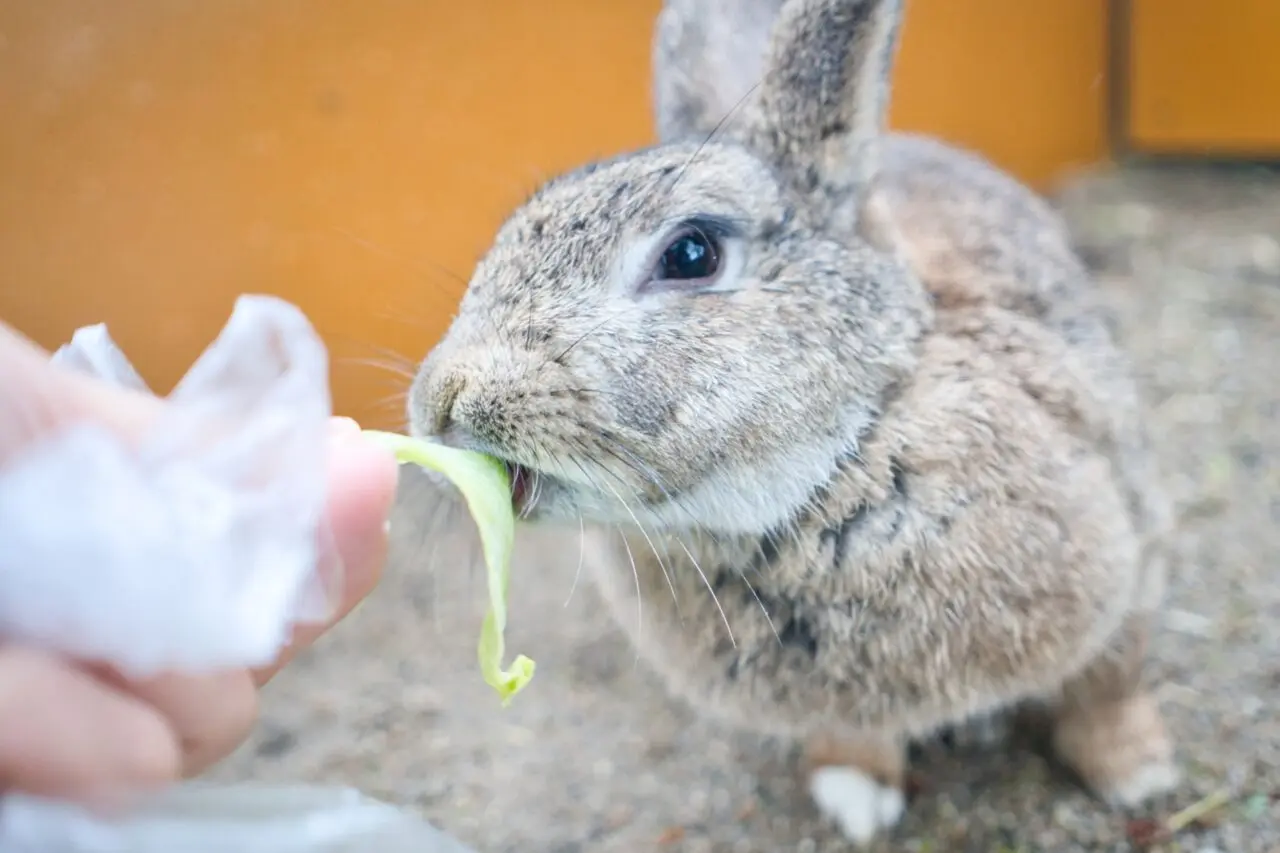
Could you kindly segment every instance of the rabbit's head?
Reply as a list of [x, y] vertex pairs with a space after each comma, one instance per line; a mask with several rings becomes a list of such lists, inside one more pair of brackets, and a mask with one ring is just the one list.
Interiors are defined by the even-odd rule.
[[828, 478], [875, 420], [887, 389], [910, 372], [929, 309], [922, 287], [897, 259], [855, 236], [884, 118], [900, 7], [894, 0], [787, 0], [773, 27], [759, 84], [710, 137], [674, 141], [583, 168], [548, 182], [508, 219], [477, 268], [452, 326], [421, 366], [409, 399], [413, 432], [507, 459], [516, 475], [517, 502], [531, 517], [757, 534], [785, 523]]

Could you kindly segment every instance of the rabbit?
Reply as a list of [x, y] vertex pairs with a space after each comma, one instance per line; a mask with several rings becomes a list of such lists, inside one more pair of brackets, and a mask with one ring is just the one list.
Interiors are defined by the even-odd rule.
[[1034, 193], [978, 156], [933, 139], [885, 130], [889, 83], [903, 11], [899, 0], [667, 0], [654, 33], [656, 145], [577, 168], [546, 182], [503, 223], [476, 268], [448, 330], [422, 361], [408, 394], [409, 429], [417, 436], [497, 456], [509, 466], [516, 507], [529, 523], [586, 531], [587, 565], [601, 596], [642, 655], [676, 692], [715, 720], [804, 742], [806, 783], [817, 808], [853, 843], [866, 843], [902, 817], [905, 745], [943, 727], [1032, 703], [1050, 710], [1055, 751], [1096, 794], [1121, 807], [1137, 804], [1179, 784], [1173, 745], [1142, 669], [1148, 635], [1163, 598], [1170, 512], [1148, 441], [1135, 380], [1061, 220]]

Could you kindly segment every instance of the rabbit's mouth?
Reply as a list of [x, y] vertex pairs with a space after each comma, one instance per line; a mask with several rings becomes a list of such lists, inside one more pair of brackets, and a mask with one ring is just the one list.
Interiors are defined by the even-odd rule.
[[502, 456], [498, 456], [508, 476], [513, 510], [519, 521], [534, 524], [555, 524], [568, 521], [599, 521], [615, 523], [634, 518], [634, 511], [623, 504], [620, 510], [605, 495], [554, 472], [526, 465]]
[[578, 518], [579, 511], [575, 508], [570, 516], [564, 515], [574, 503], [573, 498], [575, 491], [569, 483], [553, 474], [509, 460], [502, 460], [509, 478], [513, 511], [519, 520], [531, 523], [548, 522], [565, 517]]
[[538, 516], [540, 499], [544, 498], [553, 486], [553, 479], [547, 474], [512, 461], [503, 461], [510, 482], [512, 506], [518, 518], [527, 521], [534, 521]]
[[531, 490], [531, 482], [534, 475], [529, 469], [522, 465], [508, 461], [504, 463], [510, 484], [513, 509], [518, 513], [522, 513]]

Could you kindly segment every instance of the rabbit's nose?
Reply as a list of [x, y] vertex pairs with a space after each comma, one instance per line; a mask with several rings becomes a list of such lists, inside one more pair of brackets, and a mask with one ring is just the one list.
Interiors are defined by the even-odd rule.
[[453, 374], [442, 382], [436, 394], [429, 424], [431, 433], [447, 444], [454, 444], [461, 437], [455, 415], [455, 410], [460, 396], [466, 384], [465, 378], [459, 374]]
[[408, 400], [409, 430], [413, 436], [461, 449], [472, 449], [476, 443], [474, 433], [476, 413], [476, 379], [465, 370], [450, 367], [421, 370], [411, 387]]

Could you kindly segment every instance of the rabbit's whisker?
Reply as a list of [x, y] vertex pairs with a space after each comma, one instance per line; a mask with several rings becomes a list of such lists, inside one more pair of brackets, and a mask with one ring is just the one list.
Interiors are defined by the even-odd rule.
[[443, 490], [433, 488], [426, 498], [430, 504], [424, 513], [414, 515], [425, 520], [419, 525], [416, 540], [403, 562], [424, 567], [431, 576], [431, 592], [428, 602], [433, 629], [438, 632], [440, 627], [438, 602], [440, 597], [440, 574], [439, 551], [445, 534], [460, 530], [455, 524], [456, 516], [461, 507], [451, 494]]
[[[460, 285], [465, 289], [469, 283], [466, 279], [448, 267], [430, 260], [418, 261], [367, 238], [362, 237], [344, 228], [334, 228], [333, 231], [371, 254], [399, 265], [425, 278], [432, 275], [444, 277]], [[379, 310], [372, 313], [376, 316], [417, 329], [428, 329], [425, 321], [406, 317], [403, 312], [395, 312]], [[429, 292], [437, 306], [443, 307], [443, 303], [452, 300], [446, 298], [446, 294], [437, 289]]]
[[379, 413], [393, 411], [403, 414], [408, 393], [407, 391], [401, 390], [377, 399], [370, 404], [370, 409], [375, 412]]
[[[641, 533], [651, 550], [660, 567], [673, 598], [673, 602], [678, 616], [680, 615], [680, 605], [672, 577], [652, 538], [635, 513], [616, 488], [606, 483], [605, 486], [614, 496], [623, 507]], [[607, 466], [600, 465], [587, 452], [586, 457], [599, 469], [612, 476], [617, 477]], [[580, 470], [591, 480], [598, 490], [600, 481], [593, 479], [581, 464], [577, 463]], [[620, 483], [626, 488], [631, 488], [624, 480], [618, 478]], [[587, 448], [579, 443], [579, 448], [585, 452]]]
[[[667, 538], [674, 538], [691, 562], [708, 591], [728, 633], [732, 645], [736, 649], [736, 639], [726, 613], [708, 577], [690, 548], [678, 535], [669, 533]], [[700, 526], [689, 510], [672, 496], [655, 472], [646, 473], [623, 459], [607, 444], [601, 442], [600, 447], [616, 459], [652, 482], [659, 488], [671, 503], [686, 513], [694, 524], [694, 533], [699, 532]], [[638, 464], [648, 466], [640, 459], [624, 447], [617, 445], [617, 449], [631, 456]], [[624, 504], [629, 514], [635, 519], [634, 513]], [[766, 617], [772, 627], [772, 621], [765, 610]], [[668, 575], [668, 584], [672, 581]], [[641, 525], [641, 532], [644, 533], [644, 529]], [[666, 567], [662, 566], [665, 574]], [[674, 587], [672, 592], [675, 597]], [[764, 608], [761, 602], [762, 612]], [[758, 602], [760, 597], [756, 596]]]
[[[659, 476], [634, 453], [619, 443], [613, 445], [619, 451], [628, 455], [647, 470], [647, 475], [631, 465], [632, 469], [649, 478], [662, 492], [668, 501], [687, 516], [693, 525], [695, 534], [703, 531], [703, 527], [686, 504], [672, 495], [668, 490]], [[780, 635], [772, 618], [759, 594], [746, 575], [745, 571], [740, 568], [738, 573], [756, 601], [776, 640], [781, 643]], [[720, 604], [710, 583], [697, 561], [683, 541], [677, 537], [678, 541], [695, 566], [719, 608]], [[763, 553], [763, 546], [757, 543], [757, 548]], [[611, 452], [607, 445], [601, 445], [607, 452]], [[725, 618], [726, 628], [728, 628], [727, 616]], [[721, 608], [721, 616], [725, 613]]]
[[340, 363], [369, 367], [389, 373], [399, 379], [406, 379], [412, 381], [415, 373], [404, 365], [385, 362], [378, 359], [354, 357], [340, 358]]
[[765, 292], [785, 294], [791, 292], [784, 288], [772, 287], [741, 287], [737, 288], [718, 290], [707, 290], [695, 292], [691, 292], [689, 295], [696, 298], [702, 298], [729, 295], [746, 292]]
[[605, 397], [622, 397], [623, 395], [614, 392], [591, 388], [575, 387], [565, 386], [549, 389], [547, 394], [587, 394]]
[[675, 178], [668, 189], [668, 193], [674, 191], [690, 166], [694, 163], [704, 150], [722, 130], [727, 128], [730, 122], [761, 85], [761, 81], [757, 81], [741, 97], [734, 105], [717, 123], [706, 136], [676, 174]]
[[572, 599], [581, 575], [585, 560], [586, 535], [585, 522], [583, 515], [579, 511], [580, 537], [580, 556], [568, 596], [564, 603], [564, 607], [568, 607]]
[[[448, 267], [432, 261], [425, 261], [427, 269], [423, 268], [423, 262], [415, 261], [382, 245], [341, 228], [335, 228], [336, 233], [346, 238], [370, 253], [399, 264], [425, 278], [431, 274], [442, 275], [462, 286], [464, 293], [469, 285], [468, 280]], [[406, 317], [400, 312], [389, 313], [383, 312], [375, 312], [378, 316], [404, 324], [416, 329], [427, 329], [424, 321], [414, 321]], [[485, 316], [497, 340], [507, 342], [511, 340], [491, 315]], [[456, 300], [444, 298], [445, 294], [437, 289], [430, 292], [435, 304], [442, 306], [444, 302], [449, 302], [449, 312], [456, 308]], [[484, 349], [490, 368], [496, 370], [498, 366], [491, 349]], [[413, 369], [416, 373], [417, 365], [413, 363]], [[412, 371], [408, 376], [411, 381], [413, 377]]]
[[672, 576], [653, 539], [646, 528], [629, 505], [622, 497], [616, 488], [606, 483], [606, 487], [615, 497], [630, 517], [650, 548], [663, 574], [672, 596], [677, 613], [683, 623], [683, 617], [680, 613], [680, 605]]
[[737, 648], [736, 640], [726, 613], [709, 579], [695, 556], [682, 539], [675, 537], [678, 543], [693, 565], [709, 594], [725, 626], [732, 648]]
[[615, 527], [621, 538], [624, 545], [633, 574], [635, 585], [637, 613], [637, 636], [635, 665], [639, 665], [639, 651], [640, 645], [639, 641], [642, 636], [643, 628], [643, 615], [641, 587], [637, 565], [627, 536], [620, 528]]
[[[775, 637], [775, 640], [781, 647], [782, 643], [780, 635], [772, 617], [759, 594], [747, 575], [745, 569], [739, 567], [738, 572], [740, 578], [747, 587], [757, 603], [771, 631]], [[762, 557], [765, 556], [763, 545], [757, 542], [757, 548]]]
[[354, 345], [380, 356], [384, 364], [396, 365], [411, 373], [417, 369], [417, 363], [403, 354], [390, 348], [364, 341], [341, 337]]
[[591, 326], [576, 339], [569, 344], [566, 348], [549, 360], [553, 363], [559, 363], [575, 348], [611, 322], [629, 311], [629, 307], [609, 314], [599, 322]]

